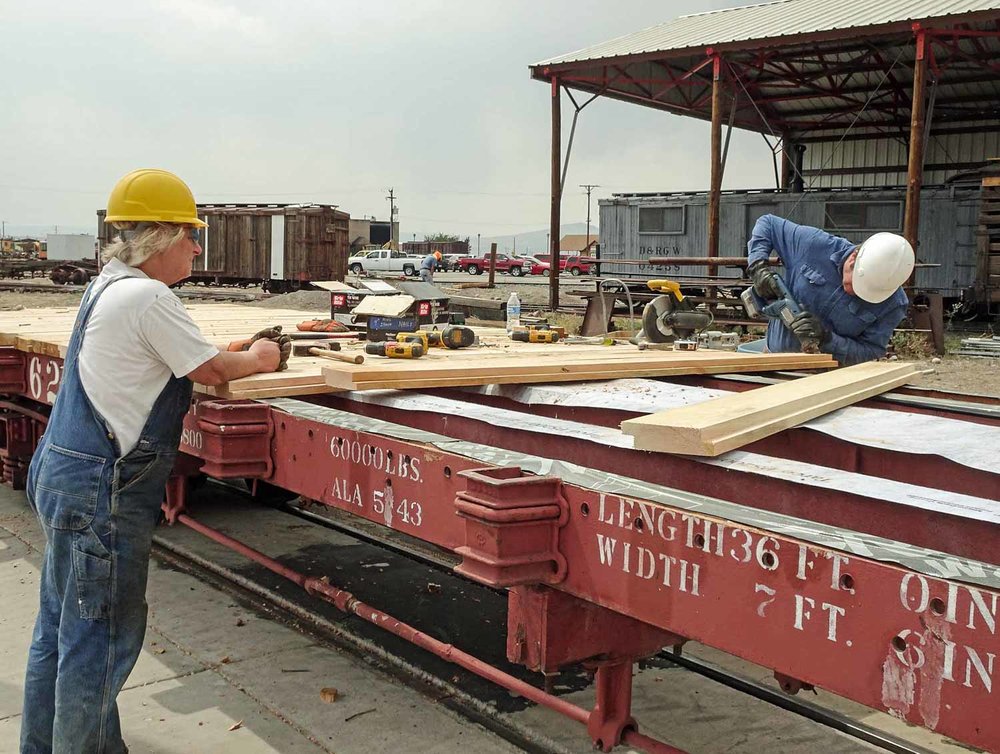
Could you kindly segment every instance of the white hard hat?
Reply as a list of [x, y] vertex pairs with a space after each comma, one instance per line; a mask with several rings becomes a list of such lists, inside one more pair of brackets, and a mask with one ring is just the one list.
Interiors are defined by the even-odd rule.
[[871, 303], [879, 303], [889, 298], [910, 276], [914, 268], [915, 259], [914, 252], [909, 242], [903, 237], [895, 233], [881, 232], [870, 236], [858, 249], [853, 271], [852, 287], [855, 295]]

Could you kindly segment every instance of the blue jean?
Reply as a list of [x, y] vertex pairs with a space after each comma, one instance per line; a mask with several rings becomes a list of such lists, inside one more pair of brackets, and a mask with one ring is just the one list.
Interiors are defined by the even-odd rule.
[[164, 480], [173, 464], [174, 453], [137, 450], [116, 461], [43, 443], [28, 479], [28, 501], [41, 522], [46, 539], [39, 614], [35, 624], [26, 677], [21, 746], [21, 754], [117, 754], [128, 751], [122, 739], [116, 699], [139, 655], [145, 634], [147, 611], [145, 595], [152, 535], [163, 497]]

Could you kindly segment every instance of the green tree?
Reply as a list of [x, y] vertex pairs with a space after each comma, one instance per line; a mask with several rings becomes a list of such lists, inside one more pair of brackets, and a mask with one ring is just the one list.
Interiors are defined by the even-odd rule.
[[461, 240], [458, 236], [444, 233], [433, 233], [431, 234], [425, 234], [424, 239], [425, 241], [433, 243], [456, 242]]

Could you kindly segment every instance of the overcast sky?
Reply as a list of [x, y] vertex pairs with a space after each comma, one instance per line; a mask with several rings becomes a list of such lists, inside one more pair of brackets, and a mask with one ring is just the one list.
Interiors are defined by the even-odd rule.
[[[0, 217], [9, 228], [94, 230], [96, 214], [117, 178], [136, 167], [163, 167], [186, 179], [199, 202], [316, 202], [337, 204], [355, 216], [388, 217], [387, 187], [396, 189], [402, 238], [438, 231], [465, 236], [511, 234], [548, 226], [550, 109], [547, 85], [529, 78], [528, 65], [690, 13], [743, 4], [721, 0], [603, 0], [515, 0], [483, 2], [433, 0], [332, 2], [327, 0], [217, 2], [213, 0], [67, 2], [0, 0], [0, 71]], [[580, 115], [563, 203], [563, 222], [584, 222], [587, 203], [578, 183], [599, 184], [593, 203], [596, 223], [596, 198], [620, 192], [707, 188], [709, 124], [599, 98]], [[759, 134], [734, 133], [725, 187], [759, 187], [773, 184], [770, 152]], [[573, 108], [563, 95], [564, 149]]]

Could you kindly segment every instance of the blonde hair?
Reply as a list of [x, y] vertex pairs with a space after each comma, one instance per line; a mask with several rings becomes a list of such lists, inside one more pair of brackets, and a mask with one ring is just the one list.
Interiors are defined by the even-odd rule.
[[105, 264], [114, 258], [129, 266], [137, 267], [156, 255], [164, 251], [187, 235], [190, 230], [184, 225], [156, 223], [115, 223], [114, 227], [122, 232], [113, 242], [102, 250], [102, 260]]

